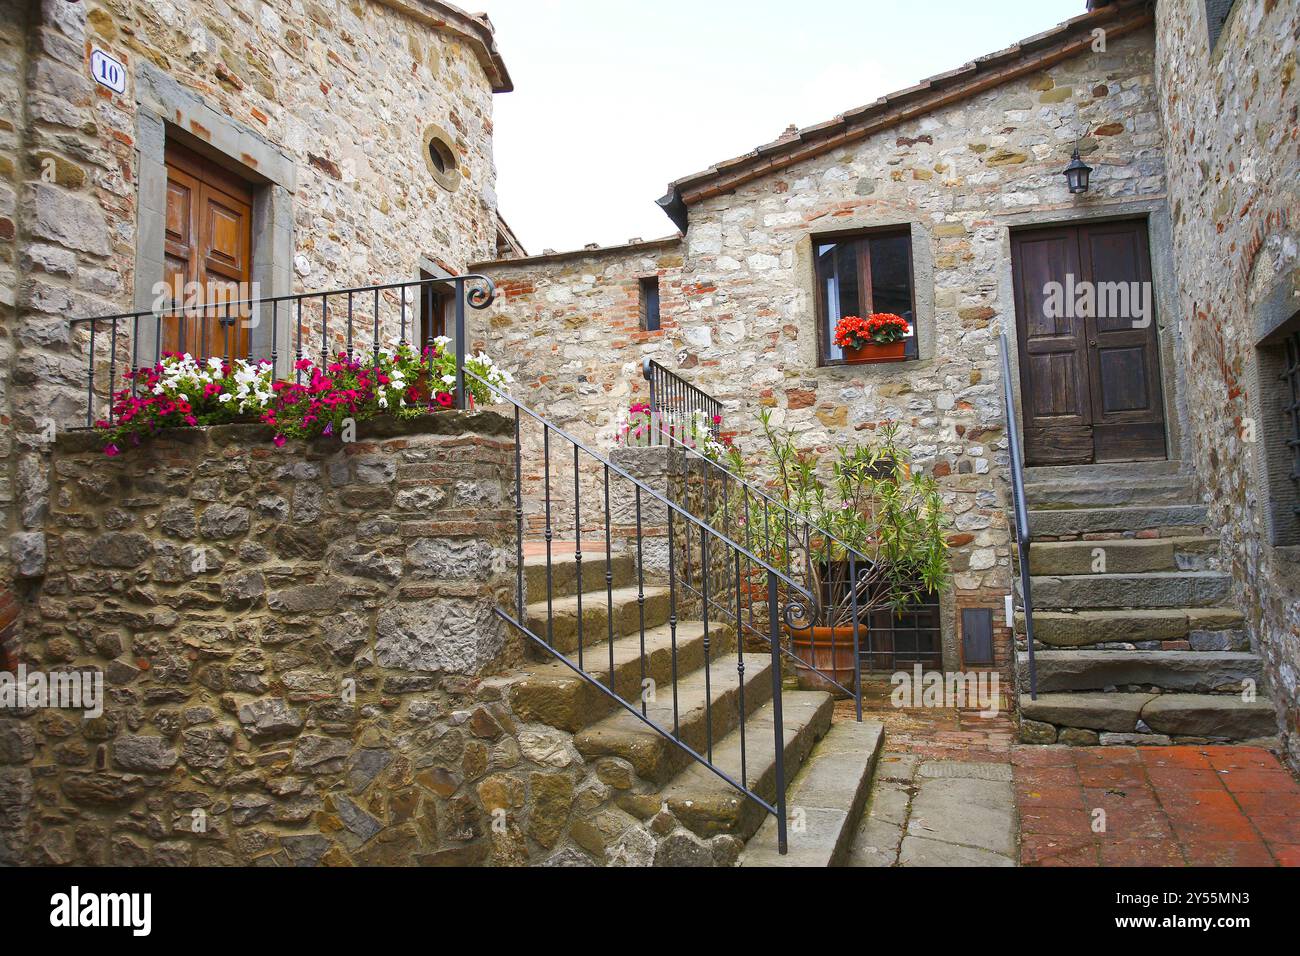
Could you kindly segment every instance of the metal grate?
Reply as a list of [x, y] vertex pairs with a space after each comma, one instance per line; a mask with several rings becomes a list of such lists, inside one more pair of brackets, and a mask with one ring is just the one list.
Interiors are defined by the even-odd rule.
[[870, 615], [864, 645], [860, 649], [863, 671], [894, 672], [907, 669], [918, 663], [925, 669], [942, 669], [942, 633], [939, 598], [937, 594], [929, 594], [908, 605], [900, 615], [889, 609], [877, 610]]
[[[1283, 410], [1289, 420], [1288, 437], [1286, 441], [1292, 456], [1290, 477], [1300, 493], [1300, 331], [1297, 331], [1284, 340], [1284, 370], [1280, 377], [1284, 387], [1284, 401]], [[1300, 515], [1300, 503], [1293, 509]]]

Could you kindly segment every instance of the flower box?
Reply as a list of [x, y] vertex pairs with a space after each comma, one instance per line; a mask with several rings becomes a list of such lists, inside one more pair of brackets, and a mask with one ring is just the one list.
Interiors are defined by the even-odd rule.
[[906, 360], [906, 339], [912, 330], [906, 320], [892, 313], [875, 313], [866, 319], [856, 316], [846, 316], [837, 323], [834, 336], [835, 344], [842, 349], [845, 364], [853, 364], [881, 362], [897, 362]]
[[870, 343], [858, 348], [843, 348], [844, 363], [851, 364], [899, 362], [906, 360], [906, 343], [903, 339], [895, 342], [884, 344]]

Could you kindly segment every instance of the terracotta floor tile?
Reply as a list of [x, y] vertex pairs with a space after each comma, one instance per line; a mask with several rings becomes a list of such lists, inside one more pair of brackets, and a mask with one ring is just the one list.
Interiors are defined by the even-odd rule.
[[1097, 845], [1091, 834], [1079, 837], [1068, 837], [1056, 835], [1034, 834], [1023, 834], [1021, 842], [1021, 860], [1023, 865], [1071, 865], [1094, 866], [1100, 865]]
[[1020, 810], [1020, 825], [1022, 833], [1072, 835], [1082, 836], [1091, 832], [1092, 816], [1086, 811], [1081, 809], [1023, 806]]
[[1122, 789], [1143, 787], [1148, 784], [1145, 769], [1138, 763], [1121, 763], [1090, 766], [1082, 765], [1077, 768], [1081, 782], [1084, 787], [1103, 788], [1115, 787]]
[[1014, 748], [1011, 753], [1011, 763], [1017, 767], [1070, 767], [1074, 766], [1073, 758], [1069, 749], [1055, 746], [1024, 746]]
[[1073, 767], [1043, 767], [1041, 768], [1013, 768], [1013, 775], [1016, 785], [1028, 789], [1059, 788], [1079, 787], [1079, 778]]
[[1131, 841], [1105, 841], [1100, 846], [1101, 865], [1117, 867], [1174, 866], [1184, 866], [1185, 862], [1178, 844], [1167, 840], [1150, 841], [1135, 840]]
[[1213, 765], [1205, 751], [1196, 747], [1143, 747], [1137, 748], [1144, 763], [1148, 766], [1194, 769], [1212, 769]]
[[1154, 841], [1159, 840], [1174, 841], [1175, 835], [1170, 822], [1162, 811], [1151, 809], [1142, 809], [1134, 810], [1116, 809], [1105, 811], [1105, 832], [1100, 835], [1103, 842], [1128, 842], [1134, 840]]
[[1244, 814], [1224, 812], [1209, 808], [1203, 808], [1188, 812], [1169, 808], [1169, 819], [1178, 838], [1184, 842], [1197, 841], [1253, 842], [1259, 839], [1256, 831]]
[[1153, 791], [1148, 787], [1090, 787], [1083, 788], [1084, 807], [1089, 809], [1099, 807], [1110, 809], [1120, 808], [1135, 809], [1158, 810], [1160, 806]]
[[1261, 815], [1251, 814], [1248, 819], [1268, 844], [1292, 845], [1300, 844], [1300, 817], [1293, 814], [1281, 815], [1277, 814]]
[[1226, 788], [1233, 792], [1266, 792], [1276, 794], [1283, 798], [1290, 798], [1300, 807], [1300, 786], [1286, 771], [1252, 770], [1230, 770], [1219, 773], [1219, 777]]
[[1300, 845], [1277, 845], [1275, 844], [1268, 847], [1280, 865], [1288, 867], [1300, 867]]
[[1045, 807], [1082, 810], [1086, 809], [1081, 790], [1077, 787], [1061, 787], [1033, 788], [1017, 787], [1017, 802], [1022, 807]]
[[1205, 749], [1206, 757], [1215, 769], [1240, 770], [1252, 769], [1257, 770], [1278, 770], [1283, 769], [1276, 756], [1264, 748], [1235, 746], [1218, 746]]
[[1165, 788], [1159, 792], [1158, 799], [1168, 813], [1173, 814], [1183, 811], [1190, 813], [1198, 810], [1216, 810], [1222, 812], [1235, 812], [1238, 803], [1228, 791], [1221, 789], [1176, 790]]
[[1273, 857], [1262, 842], [1197, 840], [1183, 843], [1183, 850], [1189, 864], [1195, 866], [1238, 867], [1263, 867], [1276, 865]]
[[1217, 772], [1207, 769], [1190, 769], [1147, 766], [1147, 777], [1151, 785], [1159, 792], [1167, 789], [1177, 791], [1198, 789], [1203, 790], [1217, 789], [1221, 787], [1220, 776]]

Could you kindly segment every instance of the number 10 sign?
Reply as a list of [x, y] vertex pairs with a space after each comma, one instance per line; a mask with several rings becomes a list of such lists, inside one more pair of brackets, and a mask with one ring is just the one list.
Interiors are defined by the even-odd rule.
[[95, 81], [119, 94], [126, 93], [127, 71], [124, 64], [99, 48], [94, 48], [91, 57], [91, 72]]

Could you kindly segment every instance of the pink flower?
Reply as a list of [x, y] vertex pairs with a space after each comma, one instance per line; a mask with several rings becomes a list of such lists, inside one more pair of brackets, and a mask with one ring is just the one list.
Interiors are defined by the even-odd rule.
[[444, 408], [449, 408], [453, 403], [453, 397], [451, 394], [444, 392], [439, 392], [436, 396], [436, 400], [439, 405]]
[[110, 457], [114, 457], [120, 454], [120, 450], [116, 444], [108, 444], [104, 450], [105, 454]]
[[282, 447], [286, 444], [286, 440], [285, 436], [281, 435], [276, 435], [273, 440], [274, 445], [277, 447]]

